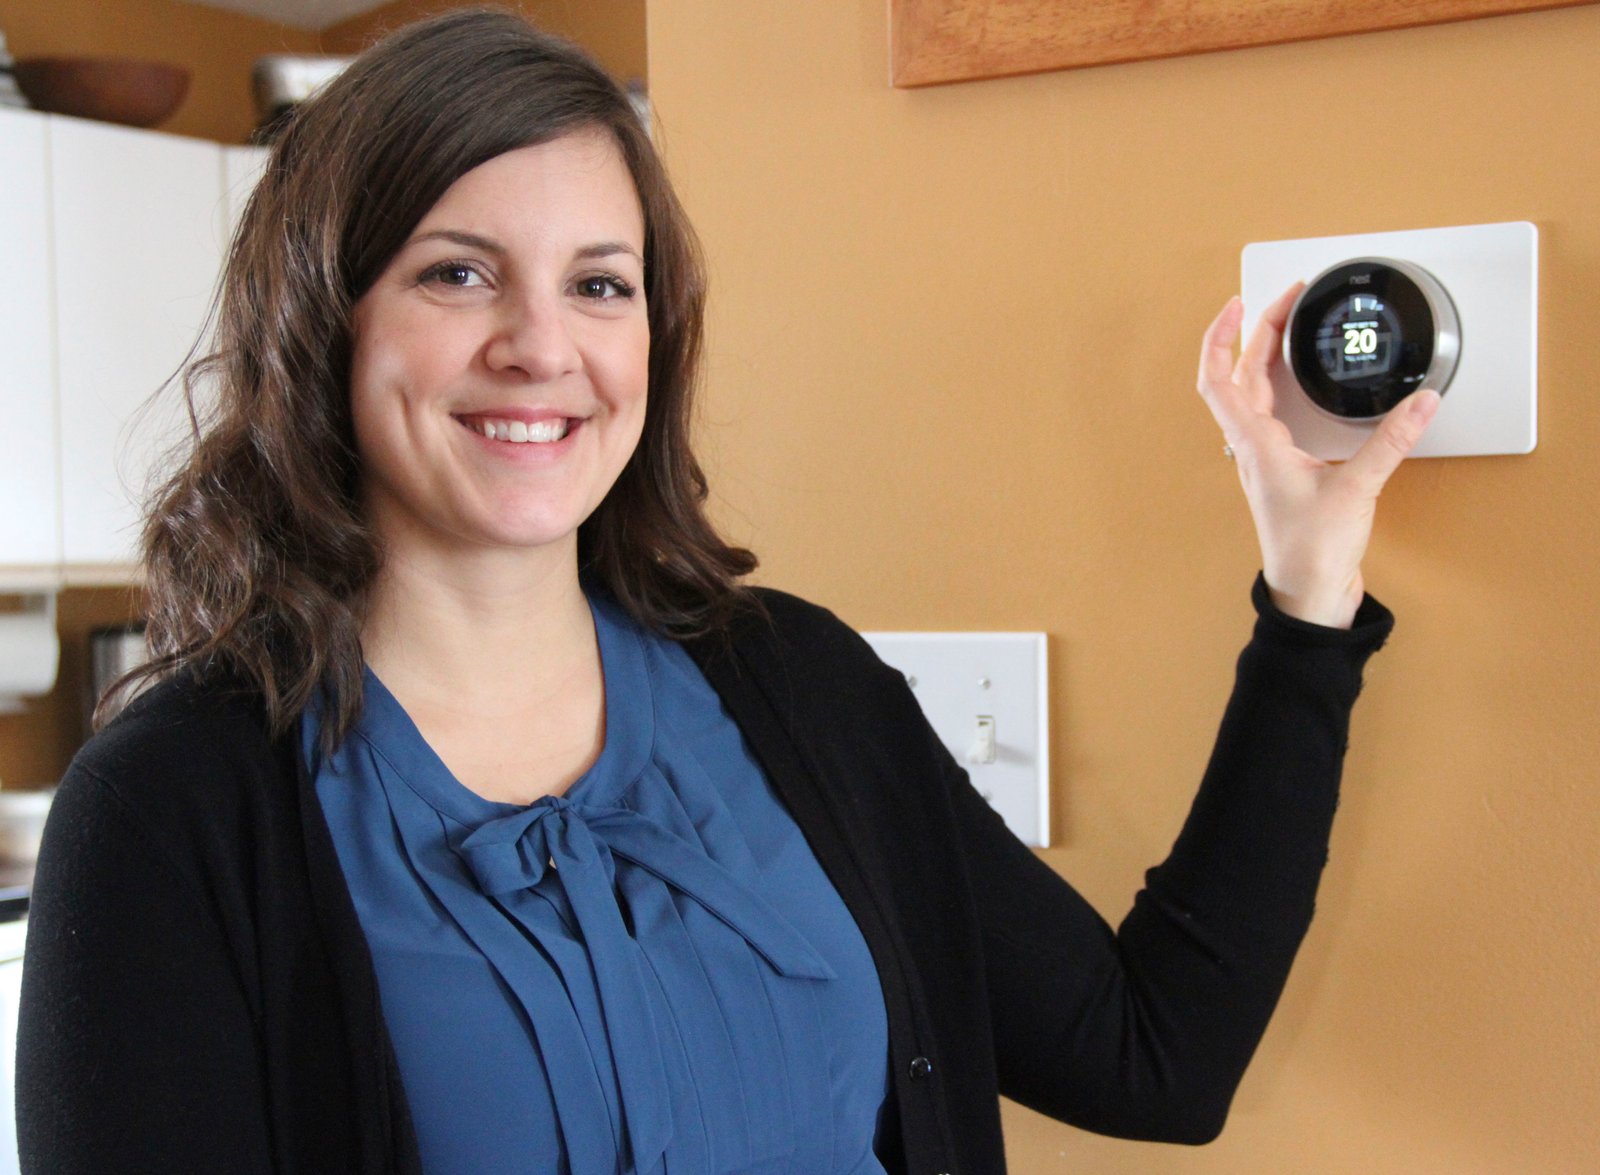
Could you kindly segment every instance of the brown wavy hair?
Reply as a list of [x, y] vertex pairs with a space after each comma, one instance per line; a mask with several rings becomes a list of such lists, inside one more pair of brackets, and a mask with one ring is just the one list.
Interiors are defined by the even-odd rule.
[[322, 690], [327, 746], [340, 741], [361, 710], [362, 612], [384, 552], [361, 509], [349, 397], [353, 310], [429, 209], [464, 173], [505, 152], [597, 127], [612, 135], [636, 185], [645, 219], [645, 290], [651, 336], [646, 417], [639, 445], [606, 498], [578, 532], [579, 566], [642, 623], [676, 637], [718, 630], [750, 597], [735, 581], [755, 568], [754, 555], [721, 541], [704, 514], [707, 482], [688, 445], [700, 347], [706, 282], [697, 242], [627, 94], [584, 52], [505, 11], [460, 10], [403, 28], [367, 51], [287, 121], [232, 242], [219, 294], [214, 350], [187, 369], [183, 381], [193, 427], [180, 470], [155, 491], [142, 538], [153, 660], [142, 673], [145, 681], [189, 669], [239, 677], [262, 692], [272, 729], [281, 734]]

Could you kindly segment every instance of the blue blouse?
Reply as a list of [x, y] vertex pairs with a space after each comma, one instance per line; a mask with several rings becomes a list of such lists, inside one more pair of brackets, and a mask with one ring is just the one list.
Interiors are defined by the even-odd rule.
[[302, 744], [375, 965], [385, 1021], [393, 1041], [426, 1170], [431, 1174], [499, 1172], [660, 1175], [883, 1173], [871, 1149], [887, 1091], [887, 1020], [875, 967], [860, 932], [715, 694], [683, 649], [635, 625], [613, 602], [591, 598], [605, 681], [606, 742], [598, 761], [566, 794], [523, 806], [486, 801], [456, 780], [370, 669], [360, 724], [332, 757], [321, 760], [315, 710], [302, 722]]

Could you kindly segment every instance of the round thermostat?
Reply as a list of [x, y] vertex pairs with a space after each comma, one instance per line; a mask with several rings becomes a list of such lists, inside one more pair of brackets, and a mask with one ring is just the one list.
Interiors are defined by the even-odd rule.
[[1285, 359], [1298, 382], [1317, 409], [1344, 420], [1369, 420], [1383, 416], [1412, 392], [1427, 386], [1444, 393], [1456, 368], [1462, 342], [1455, 308], [1445, 288], [1425, 268], [1393, 258], [1365, 257], [1340, 262], [1317, 275], [1300, 295], [1290, 313], [1284, 337]]

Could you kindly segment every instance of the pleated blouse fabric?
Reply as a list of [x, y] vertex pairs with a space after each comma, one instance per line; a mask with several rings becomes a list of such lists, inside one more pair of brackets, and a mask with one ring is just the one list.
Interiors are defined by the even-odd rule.
[[563, 795], [525, 806], [485, 801], [454, 778], [378, 678], [368, 671], [361, 724], [332, 757], [319, 758], [315, 710], [302, 722], [302, 743], [376, 969], [384, 1017], [394, 1044], [426, 1172], [682, 1175], [882, 1175], [872, 1145], [887, 1092], [887, 1023], [879, 980], [861, 934], [717, 697], [683, 649], [638, 627], [609, 599], [590, 597], [606, 682], [606, 742], [597, 763]]

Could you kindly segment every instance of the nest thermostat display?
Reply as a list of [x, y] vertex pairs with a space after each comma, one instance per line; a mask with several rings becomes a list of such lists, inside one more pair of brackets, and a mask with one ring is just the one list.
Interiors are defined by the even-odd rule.
[[1319, 409], [1341, 419], [1364, 420], [1381, 417], [1412, 392], [1426, 386], [1444, 392], [1453, 374], [1460, 351], [1460, 331], [1454, 307], [1444, 287], [1427, 271], [1412, 263], [1388, 258], [1364, 257], [1341, 262], [1321, 272], [1303, 291], [1291, 311], [1284, 339], [1286, 358], [1297, 381]]

